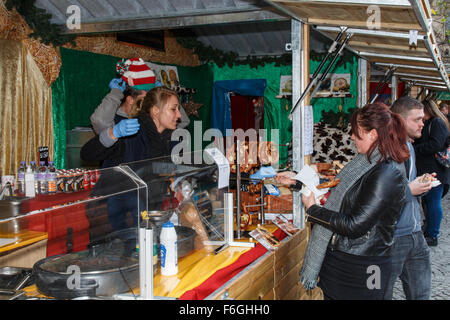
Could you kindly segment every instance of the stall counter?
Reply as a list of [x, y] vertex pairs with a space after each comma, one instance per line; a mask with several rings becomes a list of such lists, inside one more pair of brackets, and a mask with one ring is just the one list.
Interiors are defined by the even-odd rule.
[[[276, 250], [267, 252], [249, 265], [235, 276], [209, 295], [206, 299], [219, 300], [224, 299], [247, 300], [323, 300], [323, 294], [320, 288], [317, 287], [313, 290], [309, 291], [303, 288], [299, 280], [299, 272], [305, 255], [308, 239], [308, 227], [301, 230], [292, 236], [284, 238], [280, 247]], [[275, 231], [274, 235], [281, 238], [284, 233], [279, 229]]]

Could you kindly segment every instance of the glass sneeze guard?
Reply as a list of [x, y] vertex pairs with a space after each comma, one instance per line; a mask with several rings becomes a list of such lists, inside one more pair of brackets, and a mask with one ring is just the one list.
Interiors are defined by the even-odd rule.
[[[124, 293], [132, 299], [139, 299], [142, 271], [140, 267], [140, 229], [152, 229], [154, 247], [152, 251], [153, 284], [161, 286], [168, 278], [161, 275], [159, 238], [163, 224], [170, 221], [174, 224], [177, 235], [178, 270], [186, 268], [212, 253], [219, 245], [210, 244], [224, 239], [224, 193], [228, 190], [217, 188], [217, 164], [175, 164], [170, 156], [128, 163], [110, 168], [100, 169], [97, 181], [92, 189], [71, 193], [60, 193], [53, 195], [38, 195], [34, 198], [24, 200], [12, 210], [0, 208], [0, 249], [7, 255], [8, 251], [32, 243], [33, 239], [47, 239], [46, 252], [30, 267], [35, 276], [34, 293], [42, 297], [61, 299], [76, 299], [82, 297], [93, 297], [112, 298]], [[0, 269], [12, 266], [0, 259]], [[169, 288], [163, 296], [169, 298], [173, 288]]]

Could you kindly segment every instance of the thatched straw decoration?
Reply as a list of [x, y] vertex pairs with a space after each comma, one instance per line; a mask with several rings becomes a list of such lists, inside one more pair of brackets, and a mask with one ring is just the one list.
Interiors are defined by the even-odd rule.
[[[165, 64], [174, 64], [184, 66], [196, 66], [200, 65], [200, 61], [191, 49], [187, 49], [181, 46], [171, 32], [165, 30], [165, 51], [161, 51], [142, 46], [132, 45], [117, 41], [115, 34], [94, 35], [80, 36], [75, 39], [76, 46], [72, 47], [69, 43], [63, 47], [74, 49], [115, 56], [121, 58], [140, 57], [146, 61], [155, 62]], [[32, 31], [22, 17], [15, 9], [8, 11], [4, 4], [6, 0], [0, 0], [0, 39], [14, 40], [23, 41], [34, 58], [48, 84], [51, 85], [58, 77], [61, 65], [61, 60], [58, 49], [50, 45], [43, 44], [37, 40], [28, 36]]]
[[[32, 31], [19, 13], [14, 9], [10, 11], [6, 10], [3, 0], [0, 0], [0, 38], [10, 40], [23, 41], [40, 69], [44, 78], [50, 86], [58, 77], [61, 65], [61, 59], [56, 49], [52, 46], [43, 44], [37, 40], [28, 36]], [[3, 22], [7, 22], [4, 25]]]
[[10, 14], [6, 8], [3, 0], [1, 1], [0, 2], [0, 33], [2, 32], [4, 28], [8, 25], [8, 22]]
[[132, 45], [116, 41], [116, 34], [111, 34], [80, 36], [75, 39], [76, 47], [72, 47], [69, 43], [63, 47], [74, 49], [115, 56], [123, 58], [136, 57], [141, 57], [143, 60], [165, 64], [175, 64], [185, 66], [197, 66], [201, 64], [197, 56], [193, 54], [192, 50], [184, 48], [178, 43], [173, 35], [169, 31], [165, 31], [165, 51], [156, 50], [142, 46]]

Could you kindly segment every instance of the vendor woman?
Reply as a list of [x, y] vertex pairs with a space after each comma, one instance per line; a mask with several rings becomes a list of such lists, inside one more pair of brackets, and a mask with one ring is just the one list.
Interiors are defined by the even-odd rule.
[[124, 119], [112, 127], [104, 130], [97, 136], [93, 138], [82, 147], [80, 155], [83, 160], [91, 162], [95, 161], [116, 160], [120, 163], [140, 160], [170, 155], [171, 135], [172, 131], [176, 129], [177, 121], [181, 116], [179, 109], [179, 98], [176, 92], [166, 87], [157, 87], [147, 92], [144, 97], [135, 101], [134, 110], [131, 115], [135, 118], [128, 119]]
[[[131, 113], [132, 118], [122, 120], [111, 128], [104, 129], [101, 133], [90, 140], [82, 147], [80, 155], [83, 160], [89, 162], [98, 162], [107, 160], [108, 163], [116, 165], [124, 163], [170, 155], [171, 149], [171, 132], [176, 129], [178, 119], [181, 117], [179, 99], [177, 92], [165, 87], [157, 87], [148, 91], [144, 98], [136, 100]], [[127, 228], [126, 221], [123, 217], [123, 213], [135, 208], [136, 198], [125, 194], [108, 198], [108, 213], [113, 229], [118, 230]], [[137, 222], [137, 215], [133, 214], [134, 226]]]

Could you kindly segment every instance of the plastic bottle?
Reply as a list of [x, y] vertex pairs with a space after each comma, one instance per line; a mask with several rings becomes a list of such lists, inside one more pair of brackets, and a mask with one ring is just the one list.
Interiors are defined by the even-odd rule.
[[28, 165], [26, 169], [25, 176], [25, 196], [28, 197], [35, 197], [36, 192], [35, 189], [35, 173], [31, 165]]
[[38, 190], [38, 194], [46, 194], [48, 193], [47, 176], [47, 168], [44, 161], [40, 161], [39, 166], [37, 172]]
[[53, 161], [49, 161], [49, 166], [48, 166], [46, 178], [47, 182], [48, 194], [56, 194], [57, 192], [57, 171]]
[[178, 274], [178, 264], [177, 241], [177, 236], [174, 225], [170, 222], [167, 222], [162, 225], [162, 230], [160, 236], [161, 273], [164, 276], [170, 276]]
[[25, 161], [21, 161], [20, 163], [20, 167], [18, 169], [18, 192], [20, 195], [24, 195], [25, 193], [25, 179], [26, 163]]
[[37, 175], [37, 169], [36, 162], [34, 161], [30, 161], [30, 165], [31, 169], [34, 174], [35, 193], [36, 194], [37, 194], [39, 189]]

